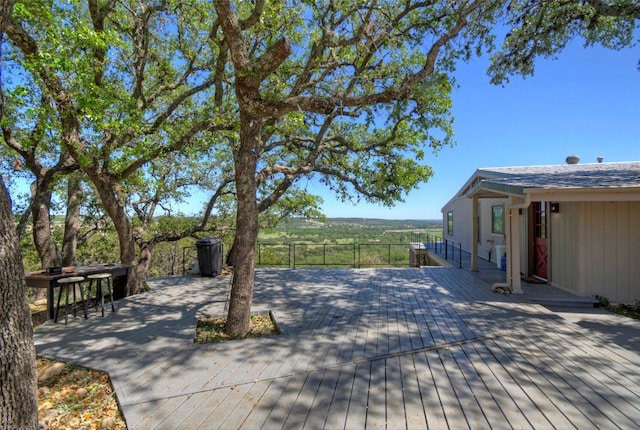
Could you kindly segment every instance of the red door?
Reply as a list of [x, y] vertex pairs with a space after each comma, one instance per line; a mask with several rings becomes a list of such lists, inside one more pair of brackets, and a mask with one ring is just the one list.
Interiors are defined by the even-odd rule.
[[533, 217], [534, 223], [533, 230], [534, 232], [533, 243], [534, 275], [547, 280], [547, 244], [548, 240], [547, 235], [548, 231], [547, 224], [547, 202], [533, 202]]

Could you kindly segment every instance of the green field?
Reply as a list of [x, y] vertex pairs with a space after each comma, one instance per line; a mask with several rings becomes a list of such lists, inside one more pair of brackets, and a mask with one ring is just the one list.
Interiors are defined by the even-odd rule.
[[394, 220], [351, 218], [331, 218], [323, 220], [291, 219], [276, 228], [261, 231], [256, 251], [257, 266], [307, 267], [407, 267], [409, 263], [408, 243], [413, 242], [421, 242], [426, 240], [427, 234], [442, 237], [442, 223], [438, 220]]

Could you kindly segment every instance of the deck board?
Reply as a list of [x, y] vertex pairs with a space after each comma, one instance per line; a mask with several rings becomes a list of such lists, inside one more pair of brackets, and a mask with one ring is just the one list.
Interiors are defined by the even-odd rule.
[[292, 403], [291, 409], [282, 424], [282, 428], [300, 429], [303, 428], [311, 410], [312, 405], [316, 397], [317, 392], [322, 382], [322, 372], [311, 372], [306, 374], [305, 380]]
[[490, 395], [495, 403], [489, 410], [484, 409], [487, 414], [491, 416], [489, 421], [494, 423], [502, 421], [508, 423], [508, 427], [515, 429], [540, 428], [541, 422], [534, 428], [517, 405], [525, 403], [522, 390], [504, 370], [501, 364], [494, 361], [494, 357], [489, 355], [484, 346], [476, 342], [471, 345], [466, 351], [469, 356], [469, 360], [473, 367], [473, 371], [477, 372], [486, 387], [485, 395]]
[[249, 397], [247, 403], [237, 407], [240, 408], [240, 412], [244, 411], [248, 411], [248, 413], [238, 428], [254, 429], [267, 428], [273, 428], [272, 422], [273, 418], [271, 416], [277, 408], [282, 407], [283, 403], [280, 400], [287, 389], [288, 380], [284, 379], [279, 379], [275, 380], [265, 381], [256, 384], [264, 389], [259, 395], [257, 393]]
[[406, 428], [424, 428], [427, 424], [425, 413], [425, 407], [423, 403], [414, 358], [414, 354], [404, 354], [399, 357], [401, 373], [401, 379], [403, 399], [403, 405], [406, 422]]
[[405, 429], [407, 420], [404, 405], [403, 373], [401, 365], [401, 361], [399, 357], [392, 357], [385, 360], [385, 394], [386, 416], [385, 423], [387, 429]]
[[347, 365], [341, 367], [335, 389], [333, 393], [327, 414], [326, 422], [323, 428], [334, 429], [345, 428], [345, 425], [351, 397], [351, 393], [356, 375], [356, 365]]
[[458, 362], [461, 359], [458, 353], [461, 348], [456, 347], [448, 349], [442, 349], [438, 351], [442, 362], [447, 363], [445, 370], [453, 389], [453, 395], [459, 403], [467, 423], [470, 428], [486, 428], [490, 427], [476, 394], [471, 388], [467, 379], [474, 376], [473, 374], [466, 375]]
[[637, 424], [630, 421], [621, 409], [628, 404], [623, 396], [615, 395], [611, 396], [607, 395], [610, 391], [608, 384], [614, 380], [607, 378], [598, 380], [592, 376], [598, 370], [591, 367], [587, 368], [574, 361], [569, 360], [563, 355], [554, 350], [550, 353], [544, 343], [523, 342], [518, 339], [511, 339], [513, 343], [517, 343], [520, 350], [524, 350], [530, 353], [534, 350], [536, 354], [546, 366], [546, 371], [551, 372], [559, 376], [558, 380], [561, 381], [560, 390], [572, 403], [585, 405], [587, 414], [591, 416], [595, 422], [602, 422], [603, 418], [611, 425], [619, 425], [625, 428], [631, 428]]
[[175, 398], [183, 401], [165, 405], [162, 411], [155, 411], [149, 415], [154, 421], [145, 423], [151, 428], [159, 427], [162, 428], [171, 428], [175, 429], [184, 428], [191, 425], [189, 421], [193, 414], [200, 410], [204, 410], [209, 407], [207, 401], [211, 396], [211, 392], [202, 392]]
[[367, 403], [366, 426], [367, 429], [384, 429], [386, 422], [386, 382], [385, 378], [386, 366], [386, 360], [372, 360], [369, 378], [369, 383]]
[[[296, 407], [299, 408], [298, 399], [307, 382], [308, 374], [304, 374], [293, 376], [288, 378], [287, 384], [283, 391], [282, 395], [277, 404], [272, 410], [266, 422], [266, 428], [284, 428], [285, 423], [289, 420], [289, 425], [293, 428], [300, 428], [306, 417], [295, 416]], [[293, 422], [297, 420], [297, 425]]]
[[332, 403], [340, 375], [340, 368], [331, 368], [324, 371], [318, 376], [321, 380], [309, 409], [303, 428], [313, 429], [324, 428], [328, 413]]
[[[253, 384], [246, 384], [237, 392], [244, 395], [240, 398], [233, 407], [226, 406], [226, 417], [219, 421], [218, 427], [225, 429], [248, 428], [259, 428], [259, 426], [255, 421], [249, 422], [250, 417], [258, 418], [259, 414], [256, 410], [256, 405], [260, 404], [271, 385], [271, 381], [264, 381]], [[262, 421], [259, 421], [261, 426]]]
[[347, 429], [351, 428], [355, 429], [366, 428], [366, 423], [368, 404], [368, 396], [370, 381], [371, 367], [371, 363], [368, 362], [357, 365], [350, 395], [348, 411], [344, 428]]
[[[508, 340], [504, 338], [500, 338], [489, 344], [489, 348], [502, 364], [526, 395], [526, 399], [518, 403], [520, 409], [526, 412], [534, 426], [552, 426], [556, 428], [592, 428], [594, 424], [576, 406], [575, 399], [571, 398], [572, 394], [569, 386], [560, 378], [556, 378], [554, 374], [540, 362], [540, 357], [536, 356], [529, 357], [511, 349]], [[544, 416], [538, 416], [538, 412]]]
[[517, 295], [495, 295], [487, 284], [464, 269], [437, 268], [433, 269], [266, 269], [256, 271], [255, 304], [274, 313], [285, 334], [272, 338], [250, 339], [210, 345], [192, 345], [197, 315], [223, 316], [230, 279], [178, 277], [150, 280], [151, 292], [119, 301], [117, 312], [106, 317], [71, 321], [69, 326], [46, 324], [33, 335], [38, 354], [108, 371], [129, 429], [293, 428], [330, 429], [419, 428], [442, 429], [487, 428], [634, 428], [640, 420], [640, 358], [638, 354]]

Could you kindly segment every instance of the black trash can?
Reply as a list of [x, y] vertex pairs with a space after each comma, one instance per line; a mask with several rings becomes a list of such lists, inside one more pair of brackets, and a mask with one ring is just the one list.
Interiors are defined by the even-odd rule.
[[202, 238], [196, 242], [197, 251], [198, 253], [198, 260], [201, 276], [209, 276], [211, 277], [220, 275], [222, 267], [222, 241], [218, 238]]

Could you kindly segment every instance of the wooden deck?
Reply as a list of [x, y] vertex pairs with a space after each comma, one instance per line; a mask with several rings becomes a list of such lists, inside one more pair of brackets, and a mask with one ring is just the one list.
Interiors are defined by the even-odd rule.
[[565, 319], [539, 305], [527, 303], [526, 296], [492, 294], [488, 285], [464, 270], [451, 268], [413, 269], [258, 269], [253, 310], [272, 310], [284, 334], [274, 337], [196, 346], [192, 342], [197, 316], [223, 316], [230, 278], [171, 277], [149, 281], [151, 292], [122, 300], [115, 314], [70, 322], [69, 326], [47, 324], [34, 333], [38, 355], [109, 371], [129, 429], [277, 429], [281, 428], [338, 429], [411, 429], [640, 428], [640, 356], [593, 331]]

